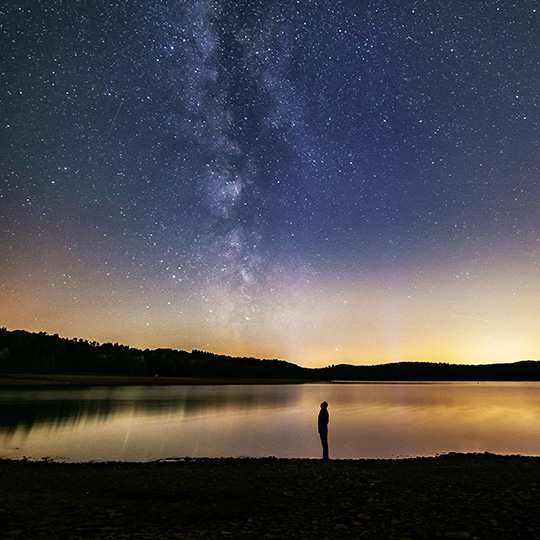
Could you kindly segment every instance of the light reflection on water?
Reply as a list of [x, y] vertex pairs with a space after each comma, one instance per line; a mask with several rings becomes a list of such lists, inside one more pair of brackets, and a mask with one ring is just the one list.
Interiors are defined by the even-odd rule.
[[236, 456], [319, 457], [320, 449], [316, 421], [320, 401], [329, 401], [330, 423], [329, 437], [331, 458], [391, 457], [429, 455], [453, 451], [509, 453], [540, 455], [540, 383], [514, 383], [423, 383], [254, 385], [40, 389], [14, 389], [0, 393], [0, 457], [20, 458], [26, 456], [36, 459], [43, 457], [72, 461], [105, 460], [146, 461], [177, 456], [208, 457]]

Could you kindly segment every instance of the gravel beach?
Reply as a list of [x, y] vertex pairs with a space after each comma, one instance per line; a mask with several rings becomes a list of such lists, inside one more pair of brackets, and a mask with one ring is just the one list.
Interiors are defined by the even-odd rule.
[[337, 539], [341, 538], [392, 539], [540, 539], [540, 458], [483, 454], [450, 454], [437, 457], [396, 460], [291, 460], [270, 458], [262, 459], [188, 459], [149, 463], [62, 463], [18, 461], [0, 461], [0, 507], [1, 537], [5, 540], [45, 538], [50, 539], [222, 539], [247, 538]]

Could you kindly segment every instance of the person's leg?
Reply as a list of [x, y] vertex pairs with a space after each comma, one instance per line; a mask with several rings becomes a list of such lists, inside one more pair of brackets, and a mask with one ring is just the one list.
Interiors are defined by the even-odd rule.
[[327, 434], [325, 433], [321, 433], [320, 435], [322, 447], [323, 447], [323, 460], [328, 460], [329, 458], [328, 443]]

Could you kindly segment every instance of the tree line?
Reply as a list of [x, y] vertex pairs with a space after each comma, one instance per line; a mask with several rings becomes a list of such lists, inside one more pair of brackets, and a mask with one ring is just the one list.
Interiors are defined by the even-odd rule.
[[0, 328], [0, 371], [9, 372], [60, 373], [168, 376], [177, 377], [226, 378], [234, 377], [256, 378], [304, 379], [306, 369], [289, 362], [278, 360], [261, 360], [250, 357], [233, 357], [197, 350], [191, 352], [171, 349], [142, 350], [117, 343], [100, 344], [96, 342], [77, 338], [71, 339], [61, 337], [57, 334], [49, 335], [44, 332], [34, 333], [22, 330], [9, 331], [5, 328]]
[[44, 332], [34, 333], [22, 330], [9, 331], [5, 328], [0, 328], [0, 372], [60, 373], [163, 376], [205, 378], [228, 378], [281, 379], [311, 381], [530, 381], [540, 381], [540, 362], [531, 360], [502, 364], [463, 365], [423, 362], [403, 362], [366, 366], [342, 364], [318, 368], [305, 368], [283, 360], [263, 360], [250, 357], [234, 357], [198, 350], [188, 351], [169, 349], [141, 350], [117, 343], [100, 344], [94, 341], [64, 338], [57, 334], [49, 335]]

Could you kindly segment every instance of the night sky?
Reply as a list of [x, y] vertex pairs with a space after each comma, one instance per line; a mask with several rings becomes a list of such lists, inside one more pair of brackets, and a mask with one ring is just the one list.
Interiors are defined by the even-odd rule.
[[509, 362], [540, 357], [540, 9], [534, 1], [447, 0], [443, 1], [268, 1], [12, 1], [1, 9], [1, 45], [0, 326], [149, 348], [201, 349], [224, 354], [284, 359], [306, 366], [414, 361], [469, 363]]

